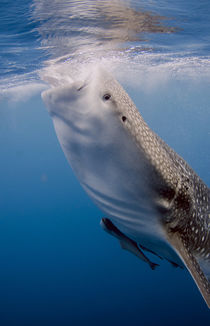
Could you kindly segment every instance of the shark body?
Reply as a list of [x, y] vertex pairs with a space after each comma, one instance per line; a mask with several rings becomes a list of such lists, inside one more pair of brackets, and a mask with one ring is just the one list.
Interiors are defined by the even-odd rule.
[[[42, 96], [52, 118], [59, 141], [67, 158], [84, 189], [106, 215], [111, 223], [106, 231], [121, 239], [125, 249], [129, 250], [150, 264], [137, 248], [136, 244], [171, 262], [176, 266], [184, 266], [189, 270], [206, 302], [210, 308], [210, 190], [186, 162], [176, 153], [157, 135], [152, 131], [143, 119], [136, 107], [128, 95], [118, 82], [109, 74], [103, 70], [97, 68], [87, 80], [69, 85], [55, 87], [44, 92]], [[105, 219], [102, 223], [106, 226]]]

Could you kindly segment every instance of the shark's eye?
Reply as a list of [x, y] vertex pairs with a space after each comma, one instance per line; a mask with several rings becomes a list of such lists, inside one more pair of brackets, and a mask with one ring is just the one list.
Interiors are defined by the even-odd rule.
[[104, 102], [105, 101], [108, 101], [111, 97], [111, 95], [107, 93], [108, 94], [104, 94], [103, 97]]

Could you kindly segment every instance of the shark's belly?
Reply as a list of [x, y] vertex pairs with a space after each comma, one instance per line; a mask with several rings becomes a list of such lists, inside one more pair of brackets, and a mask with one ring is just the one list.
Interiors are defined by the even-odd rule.
[[145, 193], [134, 187], [132, 189], [134, 193], [126, 187], [127, 184], [125, 179], [118, 182], [118, 187], [116, 188], [112, 181], [108, 182], [107, 178], [98, 184], [99, 188], [95, 189], [95, 184], [82, 184], [88, 194], [100, 209], [104, 212], [105, 216], [112, 220], [119, 229], [132, 238], [137, 238], [143, 235], [155, 237], [162, 237], [163, 233], [161, 228], [160, 217], [150, 201], [145, 197]]
[[[107, 191], [101, 192], [97, 191], [96, 189], [86, 185], [82, 185], [93, 200], [101, 209], [104, 213], [106, 217], [108, 217], [121, 232], [138, 243], [166, 259], [174, 262], [180, 266], [182, 266], [181, 261], [168, 242], [163, 228], [161, 222], [161, 217], [159, 214], [149, 201], [138, 191], [140, 189], [135, 189], [139, 196], [134, 201], [134, 196], [130, 197], [124, 187], [124, 183], [119, 182], [118, 185], [122, 184], [121, 191], [114, 192], [113, 185], [110, 189], [111, 197], [105, 192]], [[100, 190], [103, 189], [101, 184]], [[107, 185], [109, 189], [110, 184]], [[123, 188], [125, 192], [122, 192]]]
[[161, 226], [161, 217], [156, 208], [158, 199], [154, 194], [149, 166], [145, 159], [144, 155], [134, 142], [125, 132], [121, 127], [117, 130], [116, 126], [111, 125], [107, 126], [105, 135], [103, 132], [95, 134], [92, 128], [86, 128], [83, 124], [83, 131], [80, 130], [72, 127], [72, 133], [69, 133], [69, 124], [67, 137], [64, 137], [65, 133], [65, 122], [60, 126], [56, 126], [58, 138], [60, 134], [58, 129], [62, 129], [62, 136], [60, 140], [63, 150], [69, 162], [86, 192], [103, 212], [108, 217], [117, 225], [119, 229], [132, 238], [137, 238], [143, 235], [148, 236], [162, 238], [165, 236]]

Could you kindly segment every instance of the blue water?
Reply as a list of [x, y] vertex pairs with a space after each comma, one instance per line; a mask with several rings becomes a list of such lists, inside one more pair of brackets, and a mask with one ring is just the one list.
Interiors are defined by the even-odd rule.
[[40, 97], [41, 91], [50, 86], [45, 82], [63, 78], [69, 75], [73, 78], [94, 62], [102, 62], [120, 81], [129, 93], [149, 125], [193, 167], [210, 187], [210, 115], [209, 111], [210, 95], [209, 89], [210, 85], [210, 1], [130, 1], [131, 13], [122, 1], [32, 1], [26, 0], [8, 1], [0, 0], [0, 140], [1, 155], [0, 176], [0, 325], [44, 325], [118, 325], [144, 326], [162, 325], [208, 325], [210, 321], [209, 311], [188, 272], [174, 268], [164, 261], [160, 262], [160, 267], [153, 272], [146, 264], [121, 249], [117, 241], [102, 230], [99, 223], [103, 213], [94, 205], [81, 188], [65, 158], [56, 137], [51, 120]]

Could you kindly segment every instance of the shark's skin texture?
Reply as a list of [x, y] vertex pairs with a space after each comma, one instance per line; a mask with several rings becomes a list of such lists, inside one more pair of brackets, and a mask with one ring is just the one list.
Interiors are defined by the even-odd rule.
[[210, 190], [186, 162], [152, 131], [145, 122], [127, 93], [113, 77], [102, 69], [98, 68], [84, 81], [52, 88], [43, 93], [42, 97], [52, 118], [59, 141], [68, 160], [83, 187], [115, 227], [125, 236], [141, 246], [172, 262], [176, 266], [186, 266], [194, 279], [209, 308], [210, 305]]

